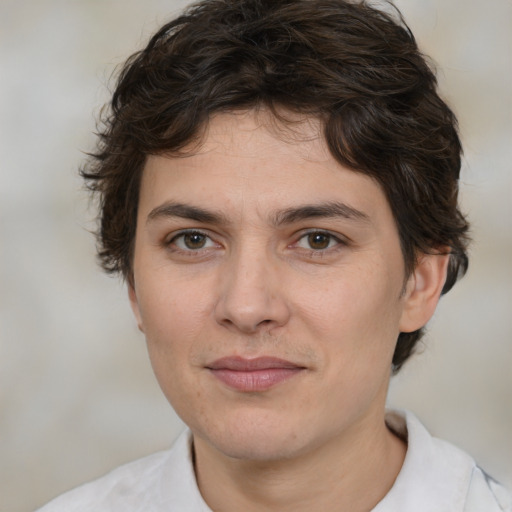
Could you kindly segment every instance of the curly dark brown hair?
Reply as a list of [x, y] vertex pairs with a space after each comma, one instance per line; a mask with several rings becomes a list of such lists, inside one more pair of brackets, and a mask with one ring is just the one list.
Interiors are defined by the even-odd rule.
[[[130, 57], [122, 68], [107, 116], [103, 120], [97, 150], [80, 171], [100, 200], [99, 255], [104, 270], [119, 273], [132, 282], [132, 262], [140, 182], [147, 155], [179, 153], [193, 142], [200, 142], [202, 130], [213, 113], [262, 107], [271, 109], [276, 115], [283, 109], [321, 119], [326, 144], [339, 163], [377, 179], [388, 198], [398, 227], [407, 277], [414, 268], [418, 254], [449, 249], [450, 259], [444, 294], [467, 269], [468, 224], [457, 205], [461, 148], [455, 115], [438, 95], [435, 76], [399, 12], [394, 7], [388, 12], [376, 9], [364, 1], [326, 0], [205, 0], [190, 7], [182, 15], [162, 27], [143, 50]], [[394, 371], [398, 371], [422, 335], [422, 329], [399, 335], [393, 361]]]

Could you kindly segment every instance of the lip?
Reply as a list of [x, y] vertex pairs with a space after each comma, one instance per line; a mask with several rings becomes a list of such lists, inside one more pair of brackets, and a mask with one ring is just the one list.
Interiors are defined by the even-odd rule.
[[243, 358], [238, 356], [232, 356], [219, 359], [205, 366], [212, 375], [229, 387], [241, 392], [257, 392], [264, 391], [288, 380], [304, 370], [306, 368], [292, 362], [278, 358], [270, 357], [261, 357], [250, 359]]

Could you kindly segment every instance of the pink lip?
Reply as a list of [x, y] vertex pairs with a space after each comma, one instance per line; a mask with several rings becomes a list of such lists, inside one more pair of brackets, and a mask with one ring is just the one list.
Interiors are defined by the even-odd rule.
[[256, 392], [266, 390], [294, 376], [305, 368], [289, 361], [271, 357], [261, 357], [253, 359], [247, 359], [235, 356], [218, 359], [206, 366], [214, 376], [229, 387], [242, 392]]

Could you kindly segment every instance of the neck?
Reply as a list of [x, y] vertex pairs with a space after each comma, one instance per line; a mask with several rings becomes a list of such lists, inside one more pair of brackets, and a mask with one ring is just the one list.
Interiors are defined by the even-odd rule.
[[366, 418], [354, 425], [350, 432], [345, 432], [323, 444], [296, 457], [284, 460], [260, 461], [234, 459], [221, 453], [202, 439], [196, 438], [194, 442], [196, 454], [196, 471], [199, 487], [205, 500], [213, 510], [227, 512], [243, 510], [249, 512], [265, 510], [285, 512], [292, 511], [297, 512], [314, 510], [362, 512], [371, 510], [390, 490], [401, 468], [406, 452], [406, 444], [389, 431], [385, 424], [383, 411], [379, 418]]

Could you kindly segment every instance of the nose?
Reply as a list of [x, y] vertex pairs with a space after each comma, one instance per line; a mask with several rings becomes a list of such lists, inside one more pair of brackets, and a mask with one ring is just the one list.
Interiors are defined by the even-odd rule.
[[235, 255], [227, 261], [221, 277], [218, 299], [215, 309], [215, 314], [217, 322], [231, 330], [251, 334], [266, 331], [285, 325], [289, 320], [290, 312], [283, 288], [280, 284], [278, 263], [263, 250], [257, 250], [253, 247], [248, 247]]

